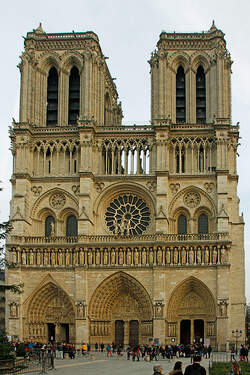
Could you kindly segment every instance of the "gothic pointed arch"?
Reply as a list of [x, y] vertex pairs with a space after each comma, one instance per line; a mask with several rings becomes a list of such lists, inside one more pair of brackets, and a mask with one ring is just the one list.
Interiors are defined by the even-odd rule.
[[216, 318], [216, 308], [215, 301], [214, 297], [208, 287], [200, 280], [195, 277], [191, 276], [183, 281], [175, 287], [170, 297], [167, 309], [167, 320], [171, 322], [187, 318], [202, 318], [208, 321], [214, 321]]
[[136, 327], [136, 338], [131, 331], [129, 334], [131, 343], [147, 342], [152, 332], [153, 307], [151, 299], [148, 293], [142, 284], [132, 276], [124, 272], [117, 272], [104, 280], [93, 293], [89, 306], [88, 314], [90, 323], [90, 342], [95, 342], [95, 336], [101, 336], [101, 340], [108, 342], [117, 341], [117, 322], [127, 322], [127, 325]]
[[67, 325], [69, 332], [69, 340], [74, 343], [75, 335], [75, 330], [74, 326], [75, 320], [75, 308], [72, 300], [65, 290], [49, 275], [48, 275], [26, 300], [24, 304], [24, 310], [26, 311], [25, 318], [24, 336], [26, 340], [31, 337], [36, 341], [47, 342], [49, 338], [49, 327], [53, 325], [57, 334], [56, 340], [59, 341], [61, 338], [60, 328]]
[[[117, 302], [120, 300], [121, 296], [129, 296], [129, 300], [135, 302], [135, 310], [136, 308], [139, 319], [140, 315], [142, 319], [152, 319], [153, 309], [151, 298], [142, 284], [137, 280], [135, 278], [124, 272], [117, 272], [106, 279], [100, 284], [92, 295], [89, 307], [89, 319], [111, 319], [114, 307], [118, 307]], [[130, 308], [128, 304], [126, 308]]]
[[47, 126], [50, 126], [57, 125], [58, 119], [58, 89], [59, 79], [57, 70], [53, 65], [48, 72], [47, 83], [47, 109], [46, 122]]

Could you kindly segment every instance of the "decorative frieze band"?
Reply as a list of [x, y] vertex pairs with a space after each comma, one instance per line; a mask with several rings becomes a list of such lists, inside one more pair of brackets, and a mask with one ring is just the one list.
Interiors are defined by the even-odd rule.
[[28, 249], [17, 247], [10, 250], [11, 257], [14, 264], [29, 267], [72, 267], [76, 266], [95, 267], [124, 267], [173, 266], [193, 266], [224, 265], [229, 264], [229, 258], [230, 248], [224, 245], [199, 246], [171, 246], [167, 247], [163, 246], [153, 247], [114, 247], [90, 248], [86, 247], [72, 248], [38, 248]]

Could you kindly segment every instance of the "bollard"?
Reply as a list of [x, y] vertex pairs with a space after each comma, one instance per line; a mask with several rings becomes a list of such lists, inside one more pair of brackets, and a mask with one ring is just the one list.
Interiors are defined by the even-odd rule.
[[95, 355], [94, 354], [90, 354], [90, 360], [95, 360]]
[[150, 356], [148, 355], [145, 356], [145, 361], [150, 362]]

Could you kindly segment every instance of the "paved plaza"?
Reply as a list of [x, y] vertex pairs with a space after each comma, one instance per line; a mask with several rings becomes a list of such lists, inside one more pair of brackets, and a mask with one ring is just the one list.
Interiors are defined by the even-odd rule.
[[[156, 362], [147, 362], [143, 360], [133, 362], [132, 360], [127, 360], [126, 355], [118, 360], [116, 353], [112, 358], [106, 358], [106, 353], [99, 353], [94, 353], [94, 360], [89, 357], [82, 358], [84, 357], [77, 358], [73, 360], [56, 360], [55, 365], [56, 369], [55, 373], [62, 375], [78, 375], [83, 374], [94, 375], [98, 374], [105, 375], [111, 375], [109, 374], [118, 375], [135, 375], [140, 374], [149, 375], [153, 374], [153, 366], [156, 364], [161, 364], [163, 368], [163, 373], [167, 375], [171, 369], [172, 371], [175, 361], [180, 359], [183, 363], [183, 369], [190, 364], [190, 358], [184, 358], [168, 360], [160, 360]], [[206, 368], [208, 368], [209, 360], [203, 359], [201, 364]]]

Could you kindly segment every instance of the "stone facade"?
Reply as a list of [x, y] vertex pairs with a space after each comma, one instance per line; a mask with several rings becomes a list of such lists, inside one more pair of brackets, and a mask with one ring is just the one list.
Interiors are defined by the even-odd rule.
[[27, 34], [24, 52], [21, 57], [20, 121], [12, 124], [10, 134], [14, 164], [12, 183], [11, 217], [13, 230], [7, 242], [8, 254], [16, 268], [8, 270], [8, 283], [24, 283], [24, 293], [19, 296], [8, 294], [7, 309], [7, 334], [27, 340], [67, 340], [78, 343], [84, 342], [148, 343], [155, 337], [162, 343], [204, 341], [223, 348], [234, 342], [231, 331], [237, 329], [245, 330], [244, 248], [243, 239], [244, 222], [238, 211], [236, 158], [240, 127], [231, 124], [231, 61], [222, 32], [213, 25], [208, 32], [188, 34], [162, 33], [150, 60], [151, 72], [152, 120], [150, 126], [121, 126], [122, 111], [115, 85], [109, 72], [96, 35], [92, 32], [60, 34], [46, 34], [41, 27]]

